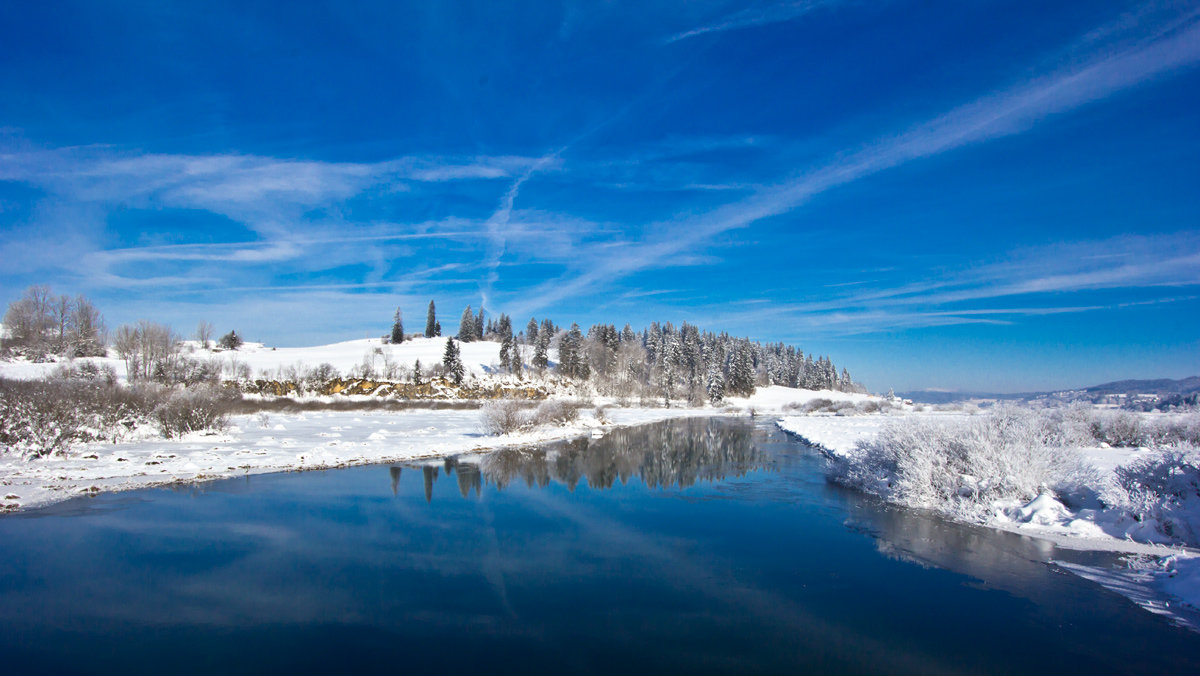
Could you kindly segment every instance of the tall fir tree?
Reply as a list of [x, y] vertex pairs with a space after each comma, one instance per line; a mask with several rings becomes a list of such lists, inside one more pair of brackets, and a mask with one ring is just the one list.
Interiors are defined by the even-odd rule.
[[475, 329], [475, 340], [483, 340], [484, 334], [485, 313], [482, 304], [474, 323]]
[[551, 336], [549, 332], [542, 330], [538, 335], [533, 354], [531, 365], [540, 372], [546, 371], [549, 363], [548, 356]]
[[511, 352], [509, 368], [510, 372], [520, 378], [522, 374], [523, 366], [520, 351], [520, 347], [516, 344], [514, 339], [513, 348]]
[[525, 336], [527, 344], [532, 345], [536, 344], [538, 337], [538, 323], [536, 319], [531, 317], [526, 327]]
[[511, 364], [513, 351], [515, 346], [511, 334], [504, 336], [501, 340], [499, 355], [500, 365], [502, 369], [509, 369]]
[[707, 376], [706, 390], [710, 401], [713, 405], [717, 405], [723, 402], [725, 390], [725, 381], [720, 366], [714, 362], [709, 368]]
[[413, 369], [413, 373], [412, 380], [414, 385], [420, 385], [422, 382], [422, 368], [423, 368], [419, 359], [417, 359], [414, 364]]
[[445, 375], [449, 379], [456, 385], [460, 385], [463, 380], [465, 371], [461, 358], [459, 349], [453, 338], [447, 338], [443, 359], [443, 364]]
[[475, 318], [472, 308], [469, 304], [463, 311], [460, 321], [457, 337], [460, 342], [472, 342], [475, 338]]
[[390, 343], [397, 344], [404, 342], [404, 334], [401, 309], [397, 308], [394, 315], [394, 319], [390, 336]]
[[427, 313], [427, 317], [424, 334], [428, 338], [434, 337], [440, 334], [439, 327], [436, 318], [435, 302], [431, 300], [428, 307]]

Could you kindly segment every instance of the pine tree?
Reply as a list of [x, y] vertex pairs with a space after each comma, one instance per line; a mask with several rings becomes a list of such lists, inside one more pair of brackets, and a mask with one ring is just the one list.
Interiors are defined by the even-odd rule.
[[713, 405], [718, 405], [724, 400], [725, 381], [719, 366], [715, 363], [710, 366], [707, 376], [706, 390], [710, 401]]
[[746, 342], [741, 342], [736, 346], [730, 369], [728, 384], [728, 390], [734, 394], [741, 396], [751, 396], [755, 389], [753, 359], [750, 346]]
[[420, 385], [422, 380], [422, 367], [421, 363], [419, 359], [417, 359], [414, 364], [413, 369], [413, 376], [412, 380], [414, 385]]
[[575, 364], [577, 360], [577, 345], [574, 341], [571, 334], [567, 333], [560, 338], [558, 352], [559, 357], [556, 371], [561, 375], [567, 377], [574, 377], [575, 371]]
[[484, 326], [485, 316], [482, 304], [474, 323], [475, 331], [475, 340], [483, 340], [484, 334]]
[[469, 304], [464, 310], [460, 319], [460, 323], [457, 337], [460, 342], [473, 342], [475, 334], [475, 319], [472, 308]]
[[447, 338], [443, 359], [443, 365], [446, 377], [452, 381], [455, 385], [460, 385], [464, 377], [464, 368], [461, 359], [459, 349], [453, 338]]
[[436, 317], [435, 304], [433, 300], [431, 300], [428, 307], [427, 314], [427, 319], [424, 333], [425, 337], [429, 338], [440, 335], [439, 325], [437, 324]]
[[502, 369], [508, 369], [512, 360], [512, 353], [514, 350], [513, 337], [509, 334], [502, 337], [499, 355], [500, 365]]
[[531, 362], [532, 366], [540, 372], [543, 372], [549, 366], [548, 355], [551, 335], [548, 332], [543, 330], [538, 335], [536, 342], [533, 356]]
[[442, 335], [442, 327], [440, 321], [436, 321], [434, 329], [434, 336], [439, 337]]
[[390, 338], [390, 342], [394, 344], [402, 343], [404, 339], [404, 333], [402, 321], [402, 313], [400, 308], [397, 308], [395, 312]]
[[526, 328], [526, 342], [530, 345], [535, 345], [538, 338], [538, 324], [535, 318], [531, 318]]
[[514, 340], [512, 352], [511, 353], [511, 360], [509, 366], [510, 371], [519, 378], [521, 377], [523, 364], [520, 353], [520, 348], [516, 345]]

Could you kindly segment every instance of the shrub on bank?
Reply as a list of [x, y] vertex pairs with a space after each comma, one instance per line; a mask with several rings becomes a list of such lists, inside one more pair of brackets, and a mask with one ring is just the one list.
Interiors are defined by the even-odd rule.
[[190, 431], [223, 427], [232, 405], [231, 396], [219, 388], [208, 386], [184, 389], [143, 382], [127, 387], [119, 385], [101, 374], [96, 377], [75, 377], [68, 373], [63, 377], [32, 381], [0, 379], [0, 452], [17, 454], [26, 457], [41, 457], [63, 452], [74, 442], [117, 441], [139, 426], [155, 424], [164, 436], [171, 437]]
[[1026, 409], [1001, 405], [991, 415], [948, 424], [915, 419], [897, 420], [883, 429], [876, 439], [859, 443], [856, 453], [831, 467], [832, 476], [836, 481], [874, 494], [899, 505], [934, 509], [960, 516], [979, 515], [998, 499], [1027, 501], [1048, 490], [1064, 495], [1095, 481], [1095, 472], [1083, 462], [1078, 452], [1068, 447], [1060, 426], [1048, 417]]
[[1191, 546], [1200, 545], [1200, 450], [1194, 445], [1188, 444], [1175, 447], [1158, 449], [1152, 454], [1116, 470], [1117, 484], [1122, 493], [1124, 507], [1140, 522], [1152, 522], [1155, 528], [1173, 540]]
[[481, 408], [482, 425], [486, 434], [499, 435], [528, 430], [544, 425], [565, 425], [578, 420], [579, 403], [556, 400], [547, 400], [540, 403], [535, 409], [531, 409], [520, 401], [511, 399], [500, 399], [485, 403]]

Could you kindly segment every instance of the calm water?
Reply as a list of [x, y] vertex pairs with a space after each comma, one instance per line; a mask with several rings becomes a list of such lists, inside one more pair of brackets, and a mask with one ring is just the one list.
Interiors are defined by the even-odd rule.
[[0, 520], [0, 663], [6, 673], [91, 672], [315, 672], [432, 670], [475, 673], [744, 671], [794, 673], [801, 671], [938, 673], [1042, 671], [1149, 672], [1200, 667], [1200, 636], [1171, 625], [1103, 589], [1041, 562], [1064, 555], [1085, 563], [1088, 555], [1064, 554], [1030, 540], [888, 509], [823, 481], [817, 455], [763, 423], [721, 419], [675, 421], [575, 442], [422, 466], [376, 467], [240, 478], [193, 488], [106, 495]]

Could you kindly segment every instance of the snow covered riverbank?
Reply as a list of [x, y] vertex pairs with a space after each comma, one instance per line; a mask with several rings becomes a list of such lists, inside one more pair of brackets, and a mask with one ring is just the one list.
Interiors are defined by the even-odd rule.
[[521, 434], [488, 437], [481, 430], [479, 411], [417, 409], [399, 412], [325, 411], [234, 416], [228, 429], [218, 433], [196, 433], [174, 440], [156, 438], [118, 443], [93, 443], [74, 447], [71, 452], [33, 460], [0, 455], [0, 508], [9, 511], [39, 507], [83, 495], [270, 472], [293, 471], [401, 461], [552, 441], [590, 434], [603, 434], [606, 428], [655, 422], [670, 418], [714, 414], [712, 409], [627, 408], [606, 410], [606, 421], [597, 420], [593, 411], [582, 410], [577, 421], [567, 426], [545, 427]]
[[[1150, 611], [1167, 615], [1197, 630], [1194, 616], [1200, 609], [1200, 550], [1170, 543], [1155, 520], [1134, 518], [1129, 511], [1093, 500], [1094, 504], [1072, 510], [1046, 491], [1026, 503], [1008, 500], [994, 502], [990, 511], [970, 517], [951, 511], [945, 515], [976, 524], [1050, 541], [1066, 549], [1118, 552], [1128, 555], [1126, 569], [1109, 570], [1073, 565], [1063, 567], [1115, 590]], [[972, 418], [966, 413], [912, 413], [905, 415], [843, 417], [835, 416], [783, 416], [778, 422], [778, 427], [803, 439], [826, 454], [832, 463], [846, 463], [862, 452], [860, 443], [875, 441], [886, 427], [906, 420], [956, 425]], [[1085, 463], [1095, 470], [1092, 485], [1084, 487], [1094, 496], [1115, 488], [1118, 470], [1153, 456], [1155, 451], [1144, 447], [1110, 447], [1099, 445], [1074, 449]], [[1181, 601], [1193, 607], [1183, 614], [1172, 612], [1172, 604]]]

